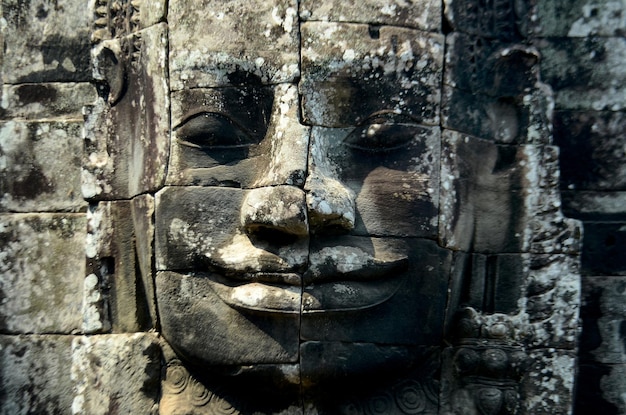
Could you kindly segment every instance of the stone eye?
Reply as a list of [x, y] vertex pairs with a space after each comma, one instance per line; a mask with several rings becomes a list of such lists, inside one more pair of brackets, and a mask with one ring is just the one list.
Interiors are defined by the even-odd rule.
[[405, 147], [410, 142], [418, 135], [414, 125], [410, 124], [382, 123], [369, 123], [356, 128], [344, 139], [344, 143], [350, 147], [360, 150], [371, 152], [386, 152]]
[[223, 114], [210, 112], [202, 112], [188, 117], [176, 127], [174, 129], [181, 144], [193, 147], [206, 148], [219, 148], [242, 147], [255, 143], [250, 134], [242, 127], [237, 124], [231, 119]]

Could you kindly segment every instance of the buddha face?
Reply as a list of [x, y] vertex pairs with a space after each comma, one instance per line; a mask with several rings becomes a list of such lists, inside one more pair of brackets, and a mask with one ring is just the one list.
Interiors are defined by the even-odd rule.
[[[235, 30], [228, 13], [211, 12], [172, 1], [170, 12], [171, 155], [166, 186], [156, 194], [156, 289], [162, 334], [182, 359], [202, 370], [277, 367], [297, 384], [314, 385], [337, 376], [406, 369], [416, 362], [416, 349], [441, 344], [452, 258], [452, 252], [438, 246], [441, 135], [438, 120], [443, 58], [443, 37], [411, 29], [336, 23], [306, 22], [299, 24], [294, 9], [262, 6]], [[229, 44], [216, 43], [214, 29], [222, 27]], [[192, 8], [198, 15], [181, 15]]]

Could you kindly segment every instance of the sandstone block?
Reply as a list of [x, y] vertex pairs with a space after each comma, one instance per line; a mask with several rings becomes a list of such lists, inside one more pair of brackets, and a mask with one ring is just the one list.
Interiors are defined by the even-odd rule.
[[74, 388], [69, 396], [73, 395], [71, 414], [109, 414], [113, 412], [131, 414], [148, 414], [155, 415], [157, 411], [157, 401], [159, 393], [161, 365], [161, 352], [156, 338], [149, 334], [139, 333], [135, 334], [83, 336], [73, 338], [71, 345], [72, 356], [71, 377]]
[[554, 89], [556, 109], [581, 110], [606, 110], [615, 111], [624, 110], [626, 103], [625, 75], [622, 69], [622, 64], [626, 58], [626, 40], [621, 37], [599, 37], [595, 38], [563, 38], [541, 39], [535, 43], [542, 56], [541, 67], [541, 78]]
[[2, 70], [2, 77], [5, 83], [48, 82], [80, 82], [89, 81], [91, 73], [90, 68], [89, 13], [76, 13], [77, 10], [84, 10], [85, 6], [81, 0], [65, 0], [52, 4], [44, 1], [26, 2], [10, 0], [4, 2], [2, 10], [3, 20], [8, 27], [3, 29], [5, 49]]
[[547, 2], [536, 2], [536, 14], [537, 19], [532, 28], [534, 34], [539, 37], [582, 37], [591, 36], [616, 37], [623, 36], [626, 29], [626, 15], [624, 15], [624, 2], [612, 0], [591, 1], [587, 0], [559, 0]]
[[626, 306], [624, 300], [626, 293], [626, 277], [615, 276], [611, 277], [590, 276], [583, 278], [583, 306], [582, 310], [583, 332], [580, 347], [582, 356], [587, 359], [591, 358], [601, 364], [626, 364], [626, 351], [624, 341], [626, 333], [626, 323], [624, 319], [626, 315]]
[[74, 384], [71, 373], [72, 361], [72, 336], [46, 335], [18, 336], [0, 335], [0, 360], [2, 369], [0, 371], [0, 413], [8, 415], [24, 415], [36, 413], [43, 414], [72, 414], [72, 401]]
[[614, 191], [626, 189], [626, 167], [623, 162], [626, 155], [626, 133], [626, 117], [623, 112], [603, 111], [556, 111], [554, 125], [554, 142], [561, 148], [560, 165], [562, 180], [561, 185], [562, 189], [577, 190], [595, 190]]
[[255, 78], [259, 84], [270, 84], [293, 81], [299, 73], [299, 58], [298, 7], [295, 0], [250, 1], [244, 0], [219, 1], [215, 0], [192, 1], [179, 0], [169, 2], [168, 16], [170, 39], [169, 59], [172, 91], [186, 88], [236, 85], [248, 78]]
[[103, 42], [95, 51], [95, 77], [107, 84], [108, 92], [107, 100], [101, 97], [85, 109], [85, 150], [83, 158], [83, 173], [82, 190], [84, 198], [98, 200], [109, 200], [117, 198], [128, 198], [150, 191], [156, 191], [164, 182], [169, 150], [169, 93], [166, 69], [167, 34], [165, 24], [160, 24], [122, 38]]
[[56, 119], [79, 121], [83, 119], [82, 107], [96, 99], [96, 90], [92, 84], [85, 83], [30, 83], [15, 85], [3, 85], [2, 102], [0, 106], [0, 119], [8, 120], [22, 118], [29, 120]]
[[85, 214], [5, 214], [0, 216], [2, 249], [0, 265], [0, 284], [3, 294], [0, 306], [0, 330], [6, 333], [72, 333], [81, 331], [82, 290], [85, 273], [84, 247], [86, 230]]
[[78, 155], [82, 151], [81, 122], [30, 122], [10, 121], [5, 123], [0, 123], [0, 151], [4, 160], [0, 169], [0, 210], [16, 212], [78, 210], [86, 206], [80, 191], [80, 159]]
[[409, 27], [436, 32], [440, 30], [441, 24], [441, 1], [429, 1], [413, 3], [399, 0], [390, 2], [378, 0], [352, 1], [330, 1], [322, 3], [310, 0], [301, 1], [300, 10], [300, 17], [306, 21], [322, 21], [356, 23], [364, 23], [376, 25], [387, 25]]
[[410, 29], [384, 26], [373, 30], [367, 25], [334, 23], [306, 22], [301, 25], [302, 37], [302, 80], [299, 87], [303, 98], [303, 117], [306, 124], [330, 127], [345, 127], [359, 125], [379, 111], [397, 115], [397, 117], [428, 125], [438, 124], [441, 92], [440, 85], [443, 74], [443, 36]]

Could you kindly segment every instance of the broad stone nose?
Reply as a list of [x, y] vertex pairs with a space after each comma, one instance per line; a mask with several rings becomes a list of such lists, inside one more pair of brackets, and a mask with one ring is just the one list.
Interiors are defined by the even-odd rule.
[[337, 146], [338, 139], [334, 137], [330, 129], [314, 127], [312, 131], [309, 145], [308, 168], [308, 175], [304, 187], [311, 231], [333, 231], [346, 232], [354, 229], [356, 214], [356, 194], [341, 181], [338, 174], [342, 168], [334, 162], [332, 155], [334, 151], [338, 151]]
[[253, 189], [248, 192], [242, 203], [241, 216], [242, 225], [248, 234], [263, 234], [264, 238], [270, 242], [284, 242], [280, 237], [289, 236], [301, 237], [307, 236], [309, 232], [305, 193], [300, 189], [293, 186], [283, 185]]
[[259, 188], [267, 186], [290, 185], [302, 188], [306, 180], [307, 163], [310, 128], [302, 124], [299, 119], [299, 103], [297, 86], [292, 84], [282, 84], [276, 86], [275, 95], [272, 111], [262, 150], [268, 157], [266, 163], [259, 171], [253, 187]]
[[349, 231], [354, 228], [355, 220], [355, 196], [353, 192], [336, 179], [320, 174], [316, 174], [308, 176], [305, 185], [307, 209], [309, 217], [310, 225], [313, 230], [332, 230]]

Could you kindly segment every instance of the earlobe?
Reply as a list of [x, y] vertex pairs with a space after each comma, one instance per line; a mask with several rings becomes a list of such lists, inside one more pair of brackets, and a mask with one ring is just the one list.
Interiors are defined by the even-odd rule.
[[127, 77], [125, 65], [122, 56], [120, 45], [117, 41], [106, 41], [99, 45], [95, 49], [94, 54], [95, 78], [104, 81], [108, 87], [108, 103], [112, 106], [118, 103], [125, 94], [127, 87]]

